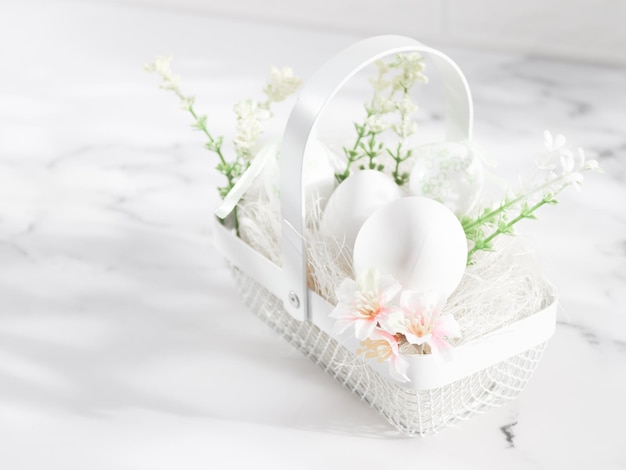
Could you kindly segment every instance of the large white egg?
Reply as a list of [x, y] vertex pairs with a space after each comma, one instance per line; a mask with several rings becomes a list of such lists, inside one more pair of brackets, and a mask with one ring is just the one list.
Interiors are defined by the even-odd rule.
[[447, 297], [454, 291], [460, 282], [465, 270], [467, 257], [467, 240], [463, 229], [455, 214], [442, 204], [429, 198], [419, 197], [406, 197], [383, 206], [370, 216], [363, 224], [356, 239], [353, 252], [353, 263], [355, 274], [373, 266], [394, 276], [402, 284], [403, 288], [418, 291], [432, 291]]
[[481, 159], [476, 148], [466, 142], [446, 142], [421, 146], [414, 149], [415, 163], [410, 175], [409, 185], [412, 195], [429, 197], [442, 203], [460, 217], [469, 213], [476, 204], [481, 196], [484, 182], [484, 173]]
[[328, 200], [320, 222], [319, 228], [322, 233], [344, 243], [345, 247], [352, 251], [357, 234], [365, 220], [377, 210], [390, 202], [402, 197], [401, 190], [391, 177], [376, 170], [364, 170], [353, 173], [341, 183], [337, 187]]

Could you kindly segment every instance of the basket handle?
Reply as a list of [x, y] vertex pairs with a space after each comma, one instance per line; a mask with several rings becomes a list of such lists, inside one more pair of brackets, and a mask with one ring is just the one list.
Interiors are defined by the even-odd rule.
[[303, 159], [312, 129], [325, 106], [348, 80], [366, 66], [388, 55], [399, 53], [416, 52], [428, 54], [437, 66], [445, 87], [447, 114], [446, 137], [449, 141], [471, 139], [473, 107], [470, 92], [464, 76], [456, 64], [445, 55], [410, 38], [402, 36], [387, 35], [368, 38], [356, 43], [341, 52], [326, 63], [310, 78], [302, 89], [287, 122], [280, 151], [280, 184], [282, 227], [282, 239], [281, 244], [285, 290], [281, 295], [286, 310], [298, 320], [310, 320], [309, 296], [307, 287], [306, 248], [304, 233], [305, 221], [305, 212], [302, 181]]
[[372, 37], [358, 42], [345, 49], [327, 62], [308, 81], [302, 89], [287, 122], [280, 151], [280, 192], [282, 223], [282, 237], [281, 244], [285, 290], [280, 294], [286, 310], [297, 320], [310, 320], [310, 306], [307, 279], [306, 245], [304, 236], [305, 212], [302, 182], [303, 159], [312, 129], [324, 108], [344, 84], [364, 67], [388, 55], [409, 52], [420, 52], [428, 55], [436, 65], [443, 81], [446, 99], [446, 139], [450, 141], [471, 139], [473, 111], [471, 95], [465, 77], [457, 65], [446, 55], [409, 37], [388, 35]]

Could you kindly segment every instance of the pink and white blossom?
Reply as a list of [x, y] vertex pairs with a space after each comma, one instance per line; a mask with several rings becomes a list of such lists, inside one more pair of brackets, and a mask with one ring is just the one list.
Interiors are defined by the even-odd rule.
[[370, 337], [360, 342], [362, 347], [355, 352], [358, 354], [364, 354], [366, 359], [374, 359], [381, 363], [385, 361], [389, 361], [389, 371], [392, 378], [401, 382], [406, 382], [410, 381], [407, 375], [409, 365], [408, 361], [401, 356], [399, 352], [399, 346], [397, 338], [393, 335], [377, 327], [372, 333]]
[[451, 314], [443, 314], [442, 310], [445, 303], [445, 297], [429, 293], [423, 293], [407, 290], [401, 294], [400, 303], [403, 313], [387, 316], [382, 323], [382, 327], [390, 333], [399, 333], [405, 336], [408, 342], [421, 347], [427, 343], [433, 353], [444, 351], [451, 347], [449, 339], [456, 338], [461, 336], [460, 328], [458, 323]]
[[338, 301], [337, 305], [331, 313], [331, 317], [337, 320], [334, 327], [335, 333], [342, 333], [353, 326], [356, 338], [363, 340], [371, 337], [378, 323], [382, 321], [389, 315], [394, 313], [398, 308], [393, 301], [401, 289], [400, 283], [390, 275], [381, 274], [377, 268], [369, 268], [359, 273], [356, 282], [352, 279], [344, 279], [337, 289], [336, 293]]

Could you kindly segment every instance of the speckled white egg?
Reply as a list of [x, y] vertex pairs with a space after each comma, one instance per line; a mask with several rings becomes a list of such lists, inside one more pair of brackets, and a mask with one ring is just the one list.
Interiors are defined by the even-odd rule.
[[442, 143], [430, 144], [414, 148], [415, 162], [410, 175], [409, 185], [412, 195], [429, 197], [442, 203], [460, 217], [468, 213], [476, 204], [481, 197], [484, 181], [483, 165], [477, 149], [466, 142], [446, 142]]
[[355, 273], [373, 267], [377, 268], [392, 275], [399, 280], [404, 288], [419, 291], [431, 291], [448, 297], [456, 288], [460, 282], [465, 270], [467, 257], [467, 240], [463, 229], [455, 214], [442, 204], [432, 199], [421, 197], [405, 197], [382, 207], [371, 215], [363, 224], [356, 238], [353, 253], [353, 264]]
[[352, 251], [357, 234], [365, 220], [377, 210], [385, 205], [402, 197], [401, 191], [398, 185], [387, 175], [375, 170], [362, 170], [352, 174], [341, 183], [337, 187], [328, 200], [320, 222], [320, 230], [324, 235], [332, 237], [341, 242], [343, 241], [345, 247]]

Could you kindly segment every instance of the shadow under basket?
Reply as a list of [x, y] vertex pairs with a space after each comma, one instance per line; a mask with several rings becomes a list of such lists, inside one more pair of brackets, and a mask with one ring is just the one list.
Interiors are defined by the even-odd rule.
[[427, 435], [432, 434], [517, 397], [529, 381], [543, 353], [546, 343], [541, 344], [449, 384], [429, 390], [417, 390], [404, 387], [382, 376], [365, 362], [311, 322], [299, 322], [284, 309], [282, 301], [233, 265], [231, 269], [239, 293], [247, 307], [281, 336], [343, 385], [377, 410], [400, 431], [410, 435]]

